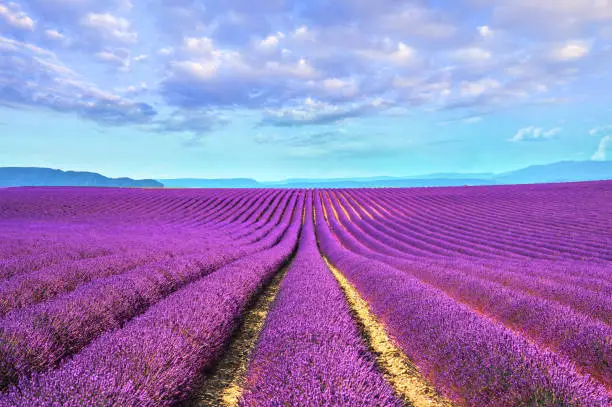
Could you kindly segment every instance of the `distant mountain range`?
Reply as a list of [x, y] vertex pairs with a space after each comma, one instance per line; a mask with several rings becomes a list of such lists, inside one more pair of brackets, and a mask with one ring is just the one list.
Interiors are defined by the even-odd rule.
[[612, 161], [568, 161], [550, 164], [531, 166], [518, 170], [499, 174], [485, 173], [443, 173], [401, 177], [390, 177], [384, 176], [359, 178], [309, 179], [292, 179], [270, 182], [261, 182], [247, 178], [211, 179], [187, 178], [179, 179], [139, 180], [127, 178], [108, 178], [96, 173], [88, 172], [63, 171], [46, 168], [24, 167], [0, 167], [0, 187], [23, 186], [85, 186], [108, 187], [157, 187], [178, 188], [346, 188], [369, 187], [414, 187], [494, 185], [612, 180]]
[[264, 186], [255, 180], [246, 178], [224, 179], [208, 179], [186, 178], [184, 179], [169, 179], [157, 180], [160, 182], [166, 187], [171, 188], [260, 188]]
[[550, 164], [530, 166], [519, 170], [499, 174], [487, 173], [443, 173], [401, 177], [388, 177], [384, 176], [361, 178], [317, 179], [289, 179], [281, 181], [267, 182], [261, 182], [251, 179], [184, 179], [158, 180], [167, 187], [251, 188], [346, 188], [369, 187], [414, 187], [495, 185], [541, 183], [570, 182], [604, 180], [612, 179], [612, 161], [567, 161]]
[[145, 180], [136, 180], [129, 178], [109, 178], [99, 174], [91, 172], [65, 171], [47, 168], [29, 167], [0, 167], [0, 187], [31, 186], [78, 186], [101, 187], [155, 187], [160, 188], [164, 185], [157, 181], [149, 179]]

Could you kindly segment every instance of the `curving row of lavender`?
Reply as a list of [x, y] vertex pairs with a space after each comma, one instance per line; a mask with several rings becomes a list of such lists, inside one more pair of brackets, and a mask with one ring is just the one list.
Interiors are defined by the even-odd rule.
[[[128, 321], [171, 293], [192, 282], [237, 259], [269, 248], [277, 244], [290, 222], [293, 210], [298, 198], [296, 192], [281, 205], [268, 207], [267, 221], [264, 227], [257, 229], [251, 228], [251, 233], [227, 243], [221, 238], [216, 245], [205, 241], [198, 250], [189, 239], [184, 244], [174, 243], [166, 258], [125, 269], [126, 263], [136, 261], [138, 256], [125, 257], [121, 263], [110, 267], [111, 273], [107, 269], [97, 267], [78, 272], [78, 267], [47, 274], [44, 283], [36, 287], [44, 290], [47, 301], [17, 310], [18, 299], [27, 299], [34, 304], [41, 296], [34, 296], [29, 286], [24, 281], [34, 284], [41, 276], [40, 271], [24, 272], [20, 281], [8, 280], [3, 287], [13, 296], [3, 301], [6, 309], [13, 308], [0, 322], [0, 387], [5, 387], [36, 371], [40, 372], [57, 365], [61, 360], [77, 352], [102, 333], [119, 328]], [[53, 297], [62, 292], [66, 294]]]
[[290, 406], [305, 405], [332, 406], [402, 406], [401, 402], [394, 396], [392, 389], [375, 367], [373, 359], [368, 350], [351, 315], [343, 293], [319, 253], [314, 232], [312, 205], [312, 194], [309, 194], [298, 251], [281, 285], [277, 296], [267, 317], [249, 366], [241, 406], [285, 405]]
[[604, 387], [576, 370], [570, 360], [532, 344], [524, 337], [501, 324], [483, 316], [439, 290], [407, 273], [361, 254], [363, 247], [337, 219], [331, 206], [322, 204], [323, 198], [316, 200], [317, 217], [326, 218], [332, 229], [322, 222], [317, 224], [317, 230], [323, 252], [347, 277], [370, 304], [374, 312], [387, 327], [402, 349], [443, 393], [462, 404], [495, 406], [524, 405], [559, 405], [606, 406], [609, 398]]
[[345, 211], [334, 208], [360, 247], [358, 251], [370, 258], [382, 261], [398, 269], [407, 271], [422, 280], [445, 291], [448, 295], [501, 322], [541, 345], [568, 357], [582, 369], [601, 381], [608, 387], [612, 386], [612, 348], [610, 344], [612, 329], [609, 324], [612, 313], [612, 299], [603, 292], [595, 292], [546, 280], [542, 281], [532, 277], [504, 271], [509, 265], [504, 262], [488, 263], [485, 267], [473, 261], [422, 261], [406, 260], [401, 251], [396, 249], [393, 238], [378, 231], [367, 234], [359, 230], [360, 221], [349, 222], [346, 217], [352, 208]]
[[240, 317], [263, 286], [296, 254], [270, 310], [248, 366], [241, 405], [402, 405], [370, 354], [341, 291], [322, 255], [342, 272], [364, 298], [395, 342], [439, 391], [459, 406], [606, 406], [611, 404], [612, 384], [612, 182], [464, 188], [314, 190], [138, 190], [82, 188], [0, 188], [0, 406], [143, 406], [174, 405], [187, 398], [226, 348]]
[[99, 405], [134, 406], [158, 406], [171, 405], [187, 396], [198, 381], [200, 372], [213, 364], [230, 340], [232, 332], [248, 303], [287, 261], [295, 250], [301, 225], [301, 214], [303, 210], [303, 197], [299, 194], [296, 206], [289, 211], [290, 217], [275, 246], [255, 253], [222, 267], [214, 273], [197, 281], [178, 291], [130, 322], [121, 329], [105, 334], [60, 368], [45, 374], [23, 380], [19, 387], [12, 387], [8, 393], [0, 397], [0, 405], [55, 405], [70, 406]]

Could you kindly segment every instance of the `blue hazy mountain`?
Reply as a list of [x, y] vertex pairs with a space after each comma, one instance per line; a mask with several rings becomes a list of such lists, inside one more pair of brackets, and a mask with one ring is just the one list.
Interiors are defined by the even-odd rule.
[[163, 185], [157, 181], [149, 179], [145, 180], [136, 180], [129, 178], [109, 178], [94, 172], [64, 171], [55, 169], [34, 167], [0, 167], [0, 187], [33, 186], [77, 186], [100, 187], [163, 187]]
[[186, 179], [158, 180], [168, 187], [175, 187], [242, 188], [329, 188], [386, 187], [414, 187], [494, 185], [511, 184], [587, 181], [612, 179], [612, 161], [570, 161], [550, 164], [530, 166], [519, 170], [497, 174], [489, 173], [439, 173], [397, 177], [384, 176], [345, 178], [314, 179], [302, 178], [287, 179], [279, 181], [261, 182], [251, 179]]
[[393, 178], [389, 177], [384, 179], [342, 179], [328, 180], [324, 179], [298, 180], [289, 180], [279, 183], [262, 183], [261, 186], [265, 187], [288, 188], [369, 188], [392, 187], [416, 187], [439, 186], [490, 185], [490, 180], [471, 178], [450, 178], [428, 179], [406, 178]]
[[444, 173], [428, 174], [399, 177], [380, 176], [370, 177], [318, 179], [289, 179], [271, 182], [259, 182], [253, 179], [245, 178], [213, 179], [187, 178], [151, 180], [136, 180], [128, 178], [109, 178], [93, 172], [64, 171], [37, 167], [0, 167], [0, 187], [23, 186], [89, 186], [112, 187], [153, 187], [184, 188], [314, 188], [407, 187], [462, 186], [565, 182], [612, 180], [612, 161], [567, 161], [548, 164], [531, 166], [514, 171], [497, 174], [487, 173]]
[[550, 164], [538, 165], [531, 166], [521, 169], [497, 175], [494, 179], [501, 184], [549, 183], [583, 181], [606, 180], [612, 179], [612, 161], [567, 161]]
[[264, 186], [255, 180], [246, 178], [218, 179], [207, 179], [185, 178], [183, 179], [161, 179], [157, 181], [161, 182], [166, 188], [260, 188]]

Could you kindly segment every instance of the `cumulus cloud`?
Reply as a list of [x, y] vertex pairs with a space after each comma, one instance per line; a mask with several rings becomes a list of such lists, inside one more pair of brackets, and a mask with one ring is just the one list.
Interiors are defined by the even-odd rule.
[[269, 109], [264, 112], [264, 117], [260, 125], [270, 125], [282, 127], [290, 127], [310, 125], [333, 124], [352, 118], [359, 117], [366, 114], [375, 114], [388, 107], [387, 103], [381, 100], [375, 100], [368, 103], [357, 103], [338, 106], [307, 98], [303, 103], [291, 108], [285, 108], [273, 110]]
[[485, 49], [476, 46], [472, 46], [474, 47], [461, 48], [453, 52], [453, 56], [455, 60], [466, 63], [470, 64], [475, 63], [481, 63], [490, 60], [492, 57], [492, 53]]
[[259, 41], [257, 45], [258, 49], [264, 52], [270, 52], [278, 49], [281, 40], [285, 38], [285, 34], [281, 32], [277, 32], [276, 34], [272, 34]]
[[607, 0], [542, 0], [538, 1], [522, 0], [478, 0], [477, 5], [493, 6], [493, 15], [494, 21], [504, 27], [508, 27], [530, 36], [547, 36], [565, 38], [569, 35], [582, 33], [590, 24], [604, 22], [612, 20], [612, 3]]
[[603, 126], [592, 128], [588, 133], [592, 136], [601, 136], [610, 133], [612, 133], [612, 125], [605, 125], [607, 126]]
[[407, 66], [415, 64], [417, 60], [417, 54], [416, 50], [403, 42], [398, 42], [395, 49], [388, 50], [372, 49], [357, 50], [357, 54], [378, 63], [389, 64], [400, 66]]
[[[250, 114], [261, 115], [261, 124], [277, 126], [322, 126], [344, 120], [377, 115], [393, 107], [406, 113], [417, 106], [432, 112], [452, 110], [468, 124], [493, 111], [520, 104], [555, 103], [568, 99], [575, 83], [592, 80], [595, 74], [606, 78], [597, 59], [604, 55], [601, 42], [592, 36], [612, 24], [611, 2], [599, 0], [579, 1], [471, 0], [467, 3], [489, 7], [482, 15], [492, 16], [479, 25], [466, 25], [456, 7], [439, 7], [436, 2], [384, 0], [299, 1], [295, 0], [209, 0], [205, 5], [199, 0], [158, 0], [154, 2], [131, 2], [127, 0], [28, 0], [21, 9], [15, 2], [0, 7], [0, 24], [10, 28], [5, 37], [21, 43], [0, 42], [0, 51], [35, 53], [34, 47], [53, 49], [65, 60], [88, 75], [87, 86], [99, 89], [120, 89], [121, 110], [150, 119], [145, 110], [127, 108], [129, 98], [145, 97], [149, 106], [160, 103], [160, 110], [195, 111], [225, 109], [250, 109]], [[50, 86], [45, 76], [23, 76], [11, 92], [17, 99], [20, 88], [65, 89], [75, 85]], [[186, 128], [196, 121], [176, 114], [165, 128], [169, 133], [183, 122]], [[63, 69], [69, 69], [56, 58], [40, 54], [37, 59]], [[98, 116], [111, 117], [108, 106]], [[540, 129], [535, 138], [543, 138], [547, 130]], [[69, 103], [83, 117], [80, 106]], [[145, 80], [150, 86], [131, 85]], [[389, 101], [376, 106], [377, 100]], [[123, 75], [113, 75], [118, 68]]]
[[328, 78], [319, 83], [323, 94], [327, 97], [338, 100], [345, 100], [353, 98], [357, 96], [359, 92], [359, 86], [357, 82], [354, 78], [347, 78], [343, 79], [337, 78]]
[[132, 30], [130, 22], [124, 18], [115, 16], [109, 13], [88, 13], [80, 20], [80, 24], [84, 27], [89, 29], [98, 34], [104, 39], [117, 41], [123, 43], [132, 43], [136, 42], [138, 37], [136, 32]]
[[500, 89], [502, 85], [499, 81], [491, 78], [484, 78], [479, 80], [473, 81], [464, 81], [459, 85], [460, 91], [462, 96], [466, 96], [470, 97], [475, 96], [480, 96], [486, 93], [491, 90]]
[[154, 131], [165, 134], [169, 133], [173, 134], [177, 133], [190, 136], [185, 145], [197, 145], [200, 140], [207, 134], [228, 124], [230, 120], [218, 112], [214, 112], [205, 110], [186, 110], [174, 111], [169, 117], [152, 122], [151, 127]]
[[149, 90], [149, 86], [146, 82], [142, 82], [139, 84], [135, 85], [131, 85], [127, 87], [123, 88], [117, 88], [115, 89], [117, 93], [126, 95], [133, 96], [141, 95], [145, 93]]
[[596, 151], [591, 158], [594, 161], [604, 161], [608, 158], [607, 154], [610, 149], [612, 149], [612, 135], [609, 135], [602, 138], [600, 142]]
[[72, 113], [104, 125], [140, 124], [149, 122], [156, 114], [155, 109], [148, 104], [129, 101], [115, 94], [100, 89], [95, 85], [85, 80], [59, 60], [54, 53], [32, 45], [18, 41], [0, 37], [0, 47], [7, 58], [0, 58], [0, 81], [2, 88], [0, 95], [0, 103], [7, 107], [18, 108], [28, 107], [53, 110], [59, 112]]
[[114, 49], [105, 49], [95, 54], [96, 58], [100, 61], [111, 65], [116, 67], [121, 70], [129, 70], [131, 65], [131, 53], [129, 49], [123, 48], [116, 48]]
[[282, 59], [252, 59], [236, 50], [216, 47], [210, 38], [186, 38], [178, 53], [171, 55], [168, 64], [168, 75], [162, 84], [162, 93], [169, 102], [184, 107], [202, 107], [216, 105], [225, 106], [260, 107], [270, 104], [281, 104], [296, 96], [300, 88], [304, 89], [308, 86], [308, 82], [321, 76], [306, 58]]
[[6, 24], [12, 28], [19, 30], [33, 31], [35, 27], [35, 22], [29, 15], [22, 11], [18, 4], [11, 2], [7, 4], [0, 3], [0, 19]]
[[382, 30], [392, 32], [434, 40], [452, 38], [457, 32], [457, 25], [448, 19], [443, 17], [442, 14], [417, 4], [407, 2], [398, 9], [390, 8], [388, 12], [384, 11], [380, 17], [374, 19], [373, 24], [377, 30]]
[[547, 140], [555, 138], [558, 134], [562, 132], [562, 128], [557, 127], [550, 129], [544, 129], [540, 127], [530, 126], [521, 129], [511, 138], [507, 141], [513, 142], [534, 141], [540, 141]]
[[45, 30], [44, 34], [46, 38], [52, 40], [57, 41], [62, 40], [66, 37], [63, 34], [56, 30], [50, 29], [46, 30]]
[[560, 61], [571, 61], [580, 59], [586, 57], [590, 50], [590, 45], [585, 41], [569, 41], [563, 44], [555, 46], [551, 52], [551, 56], [553, 60]]
[[487, 38], [493, 36], [494, 32], [489, 26], [483, 25], [485, 26], [478, 26], [477, 29], [480, 35], [483, 37]]
[[295, 29], [292, 34], [292, 38], [297, 40], [298, 41], [315, 41], [316, 39], [316, 34], [306, 26], [302, 25]]

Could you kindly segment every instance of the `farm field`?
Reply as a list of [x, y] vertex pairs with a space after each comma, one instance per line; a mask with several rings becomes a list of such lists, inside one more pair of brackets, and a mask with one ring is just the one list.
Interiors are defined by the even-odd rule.
[[595, 182], [509, 186], [394, 189], [169, 189], [27, 188], [0, 189], [0, 406], [586, 406], [612, 406], [612, 181]]

